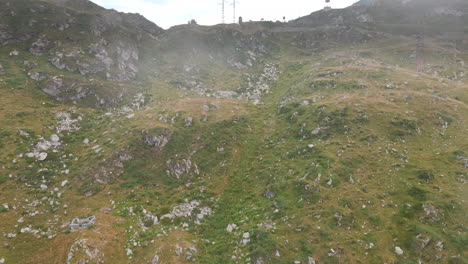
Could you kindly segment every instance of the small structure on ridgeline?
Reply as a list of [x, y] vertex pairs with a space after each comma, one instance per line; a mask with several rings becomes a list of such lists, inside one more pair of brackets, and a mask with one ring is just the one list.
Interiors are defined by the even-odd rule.
[[95, 223], [96, 218], [94, 215], [87, 218], [82, 219], [78, 218], [73, 219], [71, 224], [69, 226], [72, 232], [73, 231], [86, 229], [90, 227]]
[[327, 11], [332, 9], [331, 6], [331, 0], [325, 0], [325, 5], [324, 10]]

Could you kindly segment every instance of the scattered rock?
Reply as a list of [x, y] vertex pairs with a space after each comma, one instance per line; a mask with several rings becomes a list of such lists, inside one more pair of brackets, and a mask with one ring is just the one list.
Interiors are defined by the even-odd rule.
[[29, 50], [33, 55], [40, 56], [44, 54], [44, 53], [51, 43], [51, 42], [46, 39], [44, 35], [34, 42]]
[[60, 139], [58, 135], [54, 134], [50, 136], [50, 138], [52, 142], [57, 143], [61, 140]]
[[144, 136], [143, 140], [147, 146], [155, 147], [161, 149], [169, 142], [173, 133], [171, 130], [163, 128], [164, 129], [159, 129], [156, 131], [151, 132], [149, 131], [143, 131]]
[[178, 161], [169, 160], [166, 162], [167, 166], [167, 174], [176, 178], [176, 179], [180, 179], [184, 174], [191, 175], [196, 174], [194, 175], [199, 175], [200, 173], [197, 165], [193, 163], [192, 164], [192, 159], [188, 158], [186, 159], [182, 159]]
[[47, 94], [53, 96], [57, 96], [63, 92], [64, 92], [64, 83], [62, 79], [57, 76], [55, 76], [45, 84], [42, 88], [43, 91]]
[[308, 259], [308, 264], [316, 264], [316, 262], [314, 258], [309, 256]]
[[0, 75], [6, 74], [5, 73], [5, 72], [4, 68], [0, 63]]
[[39, 161], [43, 161], [47, 159], [48, 154], [44, 152], [40, 152], [34, 151], [36, 152], [27, 153], [26, 156], [30, 158], [34, 158]]
[[104, 255], [99, 248], [94, 245], [89, 244], [87, 239], [79, 239], [71, 246], [67, 256], [67, 260], [66, 264], [87, 263], [104, 263], [103, 259]]
[[269, 190], [267, 190], [265, 194], [265, 198], [266, 197], [271, 200], [272, 199], [275, 197], [275, 194]]
[[18, 134], [23, 137], [29, 137], [30, 136], [29, 133], [26, 132], [22, 130], [18, 130]]
[[72, 231], [81, 230], [86, 229], [93, 225], [94, 225], [96, 218], [95, 216], [90, 216], [90, 217], [82, 219], [78, 218], [73, 219], [72, 223], [69, 226]]
[[403, 255], [404, 253], [404, 252], [400, 247], [396, 246], [395, 249], [395, 253], [398, 255]]
[[79, 115], [76, 119], [71, 117], [73, 116], [69, 113], [67, 113], [61, 112], [56, 115], [58, 120], [56, 129], [57, 133], [59, 133], [63, 131], [76, 131], [80, 129], [80, 127], [79, 122], [83, 119]]
[[237, 225], [235, 224], [228, 224], [227, 229], [226, 227], [226, 231], [230, 233], [236, 229], [237, 227]]
[[151, 261], [150, 264], [158, 264], [159, 260], [159, 256], [157, 255], [155, 255]]
[[243, 237], [242, 244], [244, 244], [245, 245], [249, 243], [250, 241], [250, 234], [249, 232], [245, 232], [244, 234], [243, 232], [242, 239]]
[[187, 127], [191, 127], [193, 124], [193, 118], [191, 117], [187, 117], [186, 119], [185, 117], [185, 122], [184, 126]]
[[423, 204], [423, 208], [427, 218], [429, 218], [431, 221], [436, 222], [440, 221], [440, 219], [438, 215], [439, 211], [434, 205], [430, 204]]
[[431, 240], [432, 239], [424, 235], [420, 234], [416, 236], [416, 242], [415, 242], [417, 247], [422, 250], [423, 249], [430, 243]]
[[28, 74], [28, 76], [32, 79], [36, 81], [41, 81], [47, 78], [47, 75], [46, 74], [33, 71], [29, 71]]
[[20, 53], [16, 50], [14, 50], [10, 52], [9, 55], [12, 56], [18, 56], [19, 54]]

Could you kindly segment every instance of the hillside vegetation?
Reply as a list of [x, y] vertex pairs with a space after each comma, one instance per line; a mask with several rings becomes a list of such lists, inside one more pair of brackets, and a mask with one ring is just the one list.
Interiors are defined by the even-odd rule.
[[[260, 22], [218, 26], [180, 25], [165, 31], [138, 15], [107, 10], [85, 0], [0, 0], [0, 257], [0, 263], [256, 263], [467, 263], [468, 101], [468, 10], [465, 1], [363, 1], [342, 10], [319, 11], [288, 23]], [[415, 71], [422, 53], [423, 71]]]

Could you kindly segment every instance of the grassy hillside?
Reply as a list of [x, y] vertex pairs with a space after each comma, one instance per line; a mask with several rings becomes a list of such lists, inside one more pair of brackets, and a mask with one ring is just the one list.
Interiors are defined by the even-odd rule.
[[[315, 35], [321, 30], [306, 32], [283, 25], [269, 29], [262, 23], [214, 27], [182, 26], [162, 33], [155, 39], [147, 35], [138, 47], [138, 74], [133, 80], [119, 81], [106, 77], [105, 72], [84, 75], [52, 66], [49, 55], [37, 56], [30, 53], [31, 40], [0, 46], [0, 62], [6, 73], [0, 76], [0, 239], [0, 259], [7, 263], [403, 263], [465, 263], [467, 247], [466, 211], [468, 144], [468, 86], [465, 63], [468, 59], [467, 37], [427, 36], [424, 41], [424, 72], [416, 72], [416, 38], [376, 31], [364, 41], [345, 38], [343, 42], [334, 39], [343, 32], [361, 32], [362, 28], [349, 31], [339, 27], [326, 38]], [[74, 93], [77, 87], [89, 87], [95, 97], [82, 100], [60, 100], [43, 92], [43, 83], [28, 76], [30, 68], [77, 83], [67, 92]], [[82, 47], [84, 56], [97, 59], [88, 53], [88, 45], [102, 38], [90, 35], [90, 41], [82, 40], [72, 45]], [[96, 221], [79, 229], [70, 224], [76, 218], [83, 219], [96, 216]], [[100, 99], [115, 97], [120, 99], [111, 104], [99, 104]], [[118, 33], [104, 37], [111, 47]], [[78, 13], [92, 12], [78, 4]], [[19, 50], [19, 56], [10, 56], [11, 50]]]

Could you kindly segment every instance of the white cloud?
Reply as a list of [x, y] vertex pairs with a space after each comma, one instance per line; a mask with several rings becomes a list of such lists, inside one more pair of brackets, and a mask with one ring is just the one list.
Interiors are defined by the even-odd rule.
[[[211, 25], [221, 23], [221, 0], [121, 0], [92, 0], [93, 2], [106, 8], [113, 8], [119, 11], [124, 12], [139, 13], [163, 28], [168, 28], [175, 25], [187, 23], [192, 18], [202, 25]], [[266, 20], [282, 20], [283, 16], [288, 20], [297, 18], [323, 8], [325, 0], [289, 0], [285, 1], [275, 0], [238, 0], [237, 3], [236, 21], [239, 16], [243, 17], [244, 21], [265, 19]], [[232, 0], [226, 0], [226, 23], [233, 23], [233, 15]], [[357, 2], [357, 0], [332, 0], [332, 7], [337, 8], [342, 8]]]

